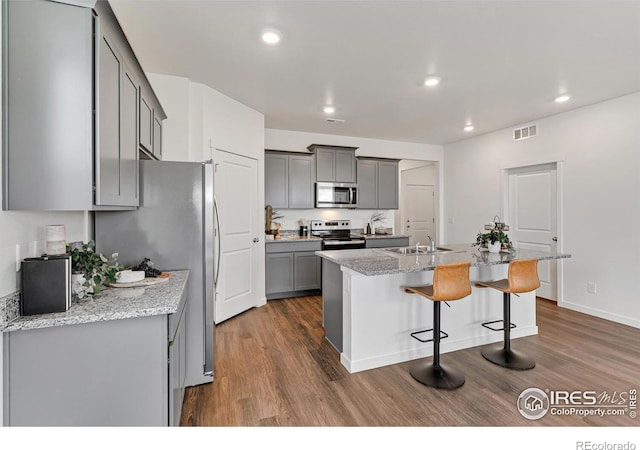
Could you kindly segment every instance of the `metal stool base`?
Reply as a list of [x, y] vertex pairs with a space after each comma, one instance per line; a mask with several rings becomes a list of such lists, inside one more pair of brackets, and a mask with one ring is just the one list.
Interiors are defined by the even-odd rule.
[[410, 373], [413, 378], [424, 385], [440, 389], [450, 390], [454, 390], [462, 386], [465, 382], [464, 376], [459, 372], [441, 365], [437, 366], [427, 361], [420, 361], [412, 366], [410, 369]]
[[514, 370], [527, 370], [535, 368], [535, 361], [531, 358], [513, 350], [506, 350], [502, 344], [496, 345], [486, 346], [481, 349], [481, 354], [486, 360], [503, 367]]

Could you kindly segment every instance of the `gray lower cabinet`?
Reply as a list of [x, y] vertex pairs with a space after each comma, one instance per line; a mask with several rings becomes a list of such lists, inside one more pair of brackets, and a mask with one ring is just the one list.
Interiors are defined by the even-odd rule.
[[275, 208], [294, 209], [309, 209], [314, 207], [315, 159], [313, 155], [307, 154], [288, 154], [281, 152], [265, 152], [265, 203]]
[[388, 160], [364, 158], [358, 158], [357, 164], [358, 182], [358, 209], [399, 209], [399, 162], [396, 160]]
[[339, 265], [323, 258], [322, 261], [322, 268], [323, 276], [322, 280], [323, 320], [323, 326], [325, 333], [325, 337], [340, 354], [343, 348], [343, 296], [342, 287], [343, 283], [342, 272]]
[[267, 295], [286, 292], [290, 292], [294, 291], [294, 253], [276, 253], [274, 254], [266, 254], [266, 291]]
[[365, 246], [367, 248], [377, 248], [400, 247], [405, 247], [409, 245], [409, 237], [391, 237], [387, 238], [372, 238], [366, 239]]
[[298, 291], [317, 290], [321, 288], [321, 261], [320, 257], [316, 256], [314, 252], [296, 252], [294, 255], [294, 290]]
[[179, 425], [185, 382], [185, 321], [183, 300], [179, 313], [10, 332], [4, 334], [4, 404], [3, 417], [5, 426], [156, 426]]
[[267, 299], [277, 299], [320, 292], [322, 275], [321, 268], [321, 258], [315, 255], [315, 251], [319, 251], [321, 247], [321, 241], [313, 241], [307, 242], [266, 243], [266, 289]]

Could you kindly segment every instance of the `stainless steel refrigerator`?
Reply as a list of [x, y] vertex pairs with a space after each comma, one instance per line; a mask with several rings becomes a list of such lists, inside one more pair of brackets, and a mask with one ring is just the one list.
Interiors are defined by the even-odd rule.
[[127, 266], [136, 265], [147, 257], [162, 271], [189, 269], [186, 332], [186, 386], [193, 386], [213, 381], [214, 327], [213, 313], [215, 289], [214, 238], [215, 205], [212, 163], [152, 161], [140, 160], [140, 208], [132, 211], [100, 211], [95, 213], [95, 233], [96, 249], [104, 254], [119, 253], [118, 262]]

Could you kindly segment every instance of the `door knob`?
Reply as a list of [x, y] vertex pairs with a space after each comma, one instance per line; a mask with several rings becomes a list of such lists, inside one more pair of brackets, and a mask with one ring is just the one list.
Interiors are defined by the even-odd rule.
[[259, 240], [259, 237], [255, 237], [254, 239], [253, 237], [253, 242], [255, 243], [259, 242], [260, 238]]
[[558, 238], [557, 240], [557, 237], [554, 236], [552, 239], [554, 242], [557, 242]]

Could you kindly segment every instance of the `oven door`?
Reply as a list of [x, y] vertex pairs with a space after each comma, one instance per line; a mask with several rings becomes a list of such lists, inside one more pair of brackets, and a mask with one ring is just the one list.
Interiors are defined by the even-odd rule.
[[365, 248], [365, 240], [357, 239], [346, 240], [332, 239], [324, 239], [322, 243], [322, 250], [336, 250], [357, 249], [361, 249]]
[[357, 185], [352, 183], [341, 183], [319, 182], [316, 185], [316, 208], [357, 208]]

